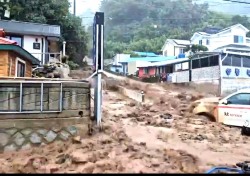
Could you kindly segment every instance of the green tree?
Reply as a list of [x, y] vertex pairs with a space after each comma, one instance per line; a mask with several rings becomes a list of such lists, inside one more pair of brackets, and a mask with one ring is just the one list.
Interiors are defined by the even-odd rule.
[[[137, 51], [149, 51], [159, 53], [166, 39], [171, 38], [189, 40], [196, 31], [200, 31], [209, 26], [223, 28], [230, 26], [236, 21], [241, 21], [243, 25], [248, 23], [246, 17], [237, 17], [216, 12], [209, 11], [209, 7], [207, 3], [201, 4], [196, 4], [195, 1], [189, 0], [177, 0], [173, 1], [159, 0], [150, 1], [148, 0], [103, 0], [101, 4], [101, 11], [104, 11], [106, 19], [105, 22], [105, 37], [106, 35], [105, 45], [106, 51], [105, 58], [110, 58], [119, 52], [124, 50]], [[194, 48], [194, 50], [207, 50], [204, 48]]]
[[70, 60], [72, 60], [78, 64], [82, 66], [82, 60], [87, 53], [88, 36], [83, 27], [81, 19], [70, 14], [69, 11], [70, 3], [66, 0], [14, 0], [10, 2], [10, 10], [11, 14], [10, 19], [13, 19], [19, 21], [33, 22], [49, 24], [54, 25], [60, 25], [62, 33], [62, 41], [64, 40], [67, 42], [66, 49], [67, 54]]

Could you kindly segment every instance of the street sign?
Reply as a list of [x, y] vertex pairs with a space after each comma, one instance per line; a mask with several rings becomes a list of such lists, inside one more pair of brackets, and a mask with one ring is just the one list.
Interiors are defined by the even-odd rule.
[[103, 63], [104, 45], [104, 13], [102, 12], [96, 12], [94, 20], [93, 29], [93, 62], [95, 66], [95, 71], [99, 70], [103, 70]]

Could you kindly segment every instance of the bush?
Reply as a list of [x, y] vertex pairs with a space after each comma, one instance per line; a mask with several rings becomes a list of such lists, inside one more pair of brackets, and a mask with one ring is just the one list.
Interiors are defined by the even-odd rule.
[[79, 65], [78, 64], [73, 62], [74, 61], [68, 61], [68, 64], [71, 70], [75, 70], [79, 69]]
[[159, 76], [154, 76], [156, 77], [142, 78], [142, 82], [152, 83], [156, 83], [159, 82]]

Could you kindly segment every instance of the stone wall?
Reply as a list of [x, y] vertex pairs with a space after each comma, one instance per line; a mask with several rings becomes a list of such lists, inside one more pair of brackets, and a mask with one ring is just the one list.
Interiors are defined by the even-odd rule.
[[65, 119], [35, 119], [31, 120], [31, 119], [22, 120], [18, 119], [6, 120], [0, 120], [0, 152], [14, 151], [21, 150], [25, 150], [30, 148], [33, 146], [40, 146], [44, 145], [49, 144], [56, 141], [65, 141], [69, 140], [73, 137], [87, 132], [87, 118], [67, 118]]

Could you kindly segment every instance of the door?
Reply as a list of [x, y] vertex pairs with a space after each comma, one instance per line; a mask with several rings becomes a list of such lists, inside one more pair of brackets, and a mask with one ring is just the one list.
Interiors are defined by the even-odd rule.
[[233, 126], [237, 126], [241, 127], [245, 124], [246, 120], [250, 121], [250, 93], [239, 93], [228, 97], [228, 98], [223, 99], [219, 104], [218, 110], [219, 112], [219, 122], [221, 122], [225, 124], [226, 125]]

